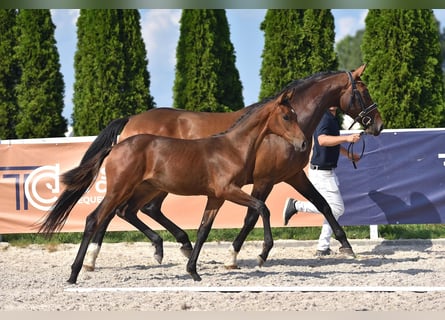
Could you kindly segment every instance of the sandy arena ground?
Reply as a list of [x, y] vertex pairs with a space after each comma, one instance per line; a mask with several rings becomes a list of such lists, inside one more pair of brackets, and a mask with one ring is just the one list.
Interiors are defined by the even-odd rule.
[[[445, 239], [427, 240], [388, 241], [380, 240], [352, 240], [351, 244], [357, 256], [354, 260], [338, 254], [328, 258], [319, 259], [314, 256], [316, 241], [276, 241], [268, 260], [262, 268], [258, 267], [256, 257], [261, 252], [261, 242], [246, 242], [238, 257], [240, 269], [228, 270], [223, 266], [229, 255], [229, 243], [205, 243], [198, 262], [198, 272], [202, 278], [202, 282], [194, 282], [185, 270], [186, 258], [182, 256], [177, 243], [165, 243], [164, 260], [161, 266], [154, 261], [152, 244], [146, 242], [132, 243], [104, 244], [94, 272], [81, 271], [76, 286], [66, 283], [78, 246], [70, 244], [53, 247], [34, 245], [22, 248], [0, 242], [0, 311], [56, 311], [60, 310], [117, 311], [291, 311], [443, 311], [445, 307]], [[338, 242], [333, 240], [333, 250], [338, 252]]]

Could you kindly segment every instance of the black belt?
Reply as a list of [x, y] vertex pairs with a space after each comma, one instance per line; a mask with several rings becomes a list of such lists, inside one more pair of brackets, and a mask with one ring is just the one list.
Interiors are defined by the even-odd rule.
[[310, 164], [310, 169], [315, 170], [330, 170], [334, 169], [333, 167], [321, 166]]

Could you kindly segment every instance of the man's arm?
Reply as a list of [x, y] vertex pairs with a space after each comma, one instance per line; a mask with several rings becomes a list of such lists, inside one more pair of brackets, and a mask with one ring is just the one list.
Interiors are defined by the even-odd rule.
[[335, 146], [340, 144], [349, 142], [350, 143], [354, 143], [360, 140], [360, 134], [356, 133], [358, 134], [345, 135], [341, 136], [335, 136], [327, 135], [323, 134], [318, 136], [318, 142], [320, 146], [328, 147], [331, 146]]

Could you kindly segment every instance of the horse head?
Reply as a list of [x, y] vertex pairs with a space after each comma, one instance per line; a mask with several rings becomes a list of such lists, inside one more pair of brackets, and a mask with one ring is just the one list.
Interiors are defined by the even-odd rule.
[[342, 95], [340, 101], [340, 107], [342, 111], [352, 117], [354, 121], [350, 128], [356, 123], [358, 123], [364, 127], [365, 132], [376, 136], [380, 134], [384, 127], [380, 114], [377, 108], [377, 104], [372, 100], [367, 87], [361, 79], [360, 77], [366, 68], [366, 63], [352, 72], [347, 72], [348, 82], [347, 86]]
[[292, 107], [289, 101], [289, 93], [283, 93], [273, 102], [276, 106], [273, 111], [268, 123], [269, 129], [272, 132], [281, 136], [290, 143], [291, 143], [295, 150], [303, 152], [307, 150], [308, 142], [305, 135], [301, 129], [298, 123], [298, 119], [296, 111]]

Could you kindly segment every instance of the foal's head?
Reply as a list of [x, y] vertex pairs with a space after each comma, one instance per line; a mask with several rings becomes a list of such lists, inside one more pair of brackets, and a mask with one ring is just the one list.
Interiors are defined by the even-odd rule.
[[290, 143], [291, 143], [296, 151], [305, 151], [308, 145], [307, 139], [298, 124], [297, 114], [289, 102], [289, 98], [287, 93], [283, 93], [275, 100], [271, 100], [265, 104], [272, 104], [273, 109], [268, 121], [268, 130], [282, 137]]

